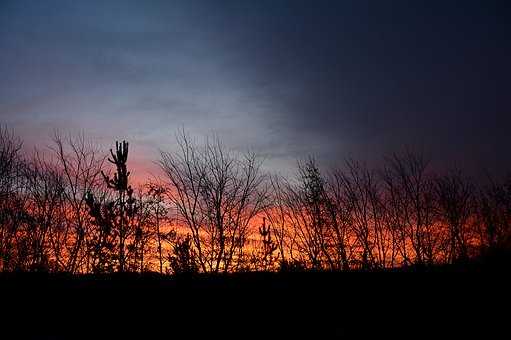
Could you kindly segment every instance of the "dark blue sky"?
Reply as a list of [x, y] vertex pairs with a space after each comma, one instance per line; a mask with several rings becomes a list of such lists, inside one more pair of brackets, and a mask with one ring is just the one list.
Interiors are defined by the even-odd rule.
[[271, 168], [285, 170], [298, 159], [314, 153], [325, 165], [349, 156], [374, 161], [386, 153], [409, 147], [423, 149], [442, 166], [498, 169], [511, 168], [509, 129], [511, 121], [510, 85], [511, 69], [510, 8], [506, 1], [264, 1], [2, 1], [0, 6], [0, 121], [15, 129], [30, 145], [40, 140], [47, 143], [54, 127], [71, 132], [83, 130], [108, 146], [116, 138], [126, 138], [133, 142], [137, 164], [156, 158], [158, 148], [172, 149], [175, 130], [183, 127], [193, 134], [218, 133], [229, 147], [243, 150], [250, 148], [265, 154]]

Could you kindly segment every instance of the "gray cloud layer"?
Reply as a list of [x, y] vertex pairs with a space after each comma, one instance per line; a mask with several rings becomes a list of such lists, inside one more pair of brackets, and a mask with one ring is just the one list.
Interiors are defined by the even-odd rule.
[[508, 91], [510, 43], [506, 24], [509, 14], [499, 2], [466, 2], [376, 1], [319, 2], [278, 0], [249, 2], [231, 1], [66, 1], [10, 1], [0, 4], [0, 118], [34, 141], [57, 127], [64, 129], [84, 129], [108, 142], [115, 138], [127, 138], [140, 145], [140, 157], [154, 157], [158, 147], [171, 148], [173, 134], [181, 125], [194, 134], [217, 133], [233, 148], [258, 150], [267, 156], [272, 167], [285, 167], [294, 164], [294, 159], [314, 154], [327, 163], [349, 156], [373, 160], [382, 153], [408, 146], [425, 148], [443, 163], [458, 162], [461, 166], [499, 168], [511, 165], [509, 154], [510, 105]]

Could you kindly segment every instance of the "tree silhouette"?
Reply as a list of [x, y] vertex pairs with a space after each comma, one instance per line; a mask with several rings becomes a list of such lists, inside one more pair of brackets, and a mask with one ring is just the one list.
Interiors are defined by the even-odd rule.
[[3, 271], [13, 270], [16, 262], [17, 234], [20, 225], [22, 225], [27, 216], [25, 209], [25, 198], [18, 194], [23, 184], [23, 173], [24, 163], [21, 157], [22, 142], [10, 131], [6, 127], [0, 126], [0, 269]]
[[129, 236], [133, 233], [135, 237], [130, 249], [132, 252], [137, 247], [133, 245], [140, 241], [141, 235], [140, 226], [133, 226], [133, 222], [139, 209], [139, 207], [133, 195], [134, 191], [128, 183], [130, 173], [127, 169], [128, 149], [128, 143], [124, 141], [122, 143], [116, 142], [116, 152], [110, 149], [111, 158], [107, 158], [109, 162], [115, 165], [116, 169], [113, 179], [103, 171], [100, 171], [108, 188], [113, 190], [117, 196], [115, 200], [102, 204], [97, 201], [92, 193], [87, 194], [86, 201], [89, 207], [91, 216], [94, 217], [95, 224], [101, 228], [97, 240], [96, 239], [97, 248], [96, 252], [101, 264], [100, 269], [107, 263], [110, 268], [112, 265], [111, 254], [107, 256], [104, 252], [111, 252], [113, 247], [117, 246], [116, 260], [119, 272], [124, 272], [126, 268], [127, 253], [126, 252], [126, 243]]
[[176, 207], [180, 223], [188, 228], [201, 270], [205, 272], [227, 272], [240, 260], [244, 257], [244, 248], [248, 233], [250, 223], [266, 206], [267, 197], [266, 193], [267, 189], [263, 186], [265, 177], [260, 172], [260, 163], [255, 154], [245, 154], [239, 160], [223, 147], [219, 140], [208, 141], [201, 147], [195, 146], [183, 132], [178, 138], [179, 152], [175, 154], [162, 152], [160, 164], [168, 180], [170, 203]]
[[128, 178], [130, 174], [127, 170], [128, 146], [127, 142], [123, 141], [122, 143], [116, 142], [116, 154], [110, 149], [111, 158], [108, 158], [108, 161], [116, 166], [116, 171], [113, 178], [111, 178], [103, 172], [102, 173], [107, 186], [117, 192], [118, 197], [116, 204], [118, 208], [117, 224], [119, 241], [118, 243], [119, 251], [118, 255], [119, 269], [120, 272], [124, 272], [126, 259], [125, 254], [125, 249], [127, 221], [126, 213], [130, 212], [129, 208], [133, 209], [133, 189], [128, 184]]
[[197, 146], [184, 132], [178, 137], [178, 152], [162, 152], [160, 165], [165, 177], [133, 189], [128, 178], [128, 142], [117, 142], [107, 161], [114, 166], [112, 175], [104, 168], [105, 160], [98, 148], [82, 135], [63, 137], [56, 132], [50, 147], [42, 151], [38, 148], [29, 153], [22, 149], [22, 142], [9, 130], [2, 128], [0, 132], [0, 271], [41, 271], [77, 273], [96, 273], [157, 271], [161, 273], [230, 272], [252, 270], [264, 271], [336, 270], [371, 270], [413, 265], [432, 266], [439, 264], [468, 265], [478, 260], [504, 258], [511, 248], [511, 179], [492, 179], [488, 185], [479, 185], [459, 172], [434, 173], [423, 155], [410, 152], [386, 157], [383, 168], [373, 168], [352, 159], [324, 174], [314, 158], [298, 163], [297, 177], [268, 176], [261, 169], [261, 160], [253, 153], [239, 153], [229, 150], [216, 138]]
[[[294, 229], [293, 244], [297, 247], [298, 255], [307, 257], [299, 260], [306, 260], [315, 269], [321, 269], [325, 263], [331, 268], [335, 267], [330, 251], [331, 241], [330, 214], [328, 197], [325, 186], [325, 181], [316, 164], [315, 159], [311, 158], [304, 164], [299, 163], [298, 176], [298, 185], [291, 185], [289, 182], [286, 187], [286, 203], [288, 212], [287, 216]], [[296, 259], [291, 256], [294, 261]]]
[[470, 183], [464, 181], [459, 173], [452, 174], [436, 178], [435, 185], [436, 199], [440, 223], [441, 222], [445, 223], [448, 229], [446, 237], [448, 262], [453, 263], [459, 261], [464, 261], [468, 259], [469, 235], [469, 220], [473, 212], [474, 204], [473, 189]]
[[61, 173], [63, 188], [63, 210], [65, 210], [63, 227], [53, 233], [51, 242], [55, 260], [64, 271], [72, 273], [89, 271], [88, 265], [91, 263], [87, 243], [91, 244], [92, 225], [86, 198], [88, 193], [93, 193], [98, 197], [104, 196], [102, 185], [101, 171], [104, 164], [105, 157], [101, 156], [99, 148], [87, 140], [84, 134], [65, 138], [56, 132], [53, 137], [53, 143], [51, 147], [55, 161], [55, 165]]
[[179, 275], [188, 274], [193, 274], [197, 273], [199, 269], [197, 263], [196, 255], [193, 249], [191, 237], [187, 235], [183, 238], [178, 238], [176, 242], [172, 247], [172, 252], [169, 257], [170, 266], [172, 270], [172, 273]]
[[165, 203], [165, 197], [166, 190], [164, 186], [160, 184], [156, 183], [148, 183], [148, 194], [150, 198], [150, 206], [151, 212], [152, 222], [155, 228], [156, 241], [157, 245], [157, 255], [158, 257], [159, 271], [161, 275], [163, 273], [164, 251], [163, 247], [168, 237], [168, 233], [163, 232], [162, 227], [162, 223], [169, 221], [167, 214], [168, 214], [168, 209]]

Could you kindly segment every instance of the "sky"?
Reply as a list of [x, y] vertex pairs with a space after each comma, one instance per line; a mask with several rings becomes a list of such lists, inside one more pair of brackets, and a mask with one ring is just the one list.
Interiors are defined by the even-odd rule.
[[349, 157], [377, 163], [384, 155], [405, 149], [421, 150], [441, 167], [457, 166], [468, 171], [479, 169], [500, 172], [511, 169], [509, 132], [511, 121], [510, 83], [511, 73], [510, 5], [505, 1], [364, 1], [306, 1], [294, 0], [220, 1], [96, 1], [12, 1], [0, 0], [0, 123], [12, 128], [30, 145], [46, 144], [55, 129], [68, 133], [83, 132], [109, 148], [117, 138], [131, 141], [131, 164], [140, 172], [153, 172], [159, 149], [174, 151], [176, 130], [183, 128], [193, 136], [218, 135], [232, 150], [252, 150], [264, 155], [268, 169], [285, 172], [295, 166], [297, 160], [313, 155], [323, 164], [332, 165]]

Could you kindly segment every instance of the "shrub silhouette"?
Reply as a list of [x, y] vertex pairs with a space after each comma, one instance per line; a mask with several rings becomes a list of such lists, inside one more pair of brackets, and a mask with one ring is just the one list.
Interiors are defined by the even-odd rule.
[[185, 237], [177, 240], [175, 244], [172, 247], [172, 253], [169, 258], [171, 268], [173, 273], [179, 275], [189, 274], [193, 274], [197, 273], [199, 269], [197, 264], [195, 252], [193, 251], [192, 246], [191, 239], [189, 235]]

